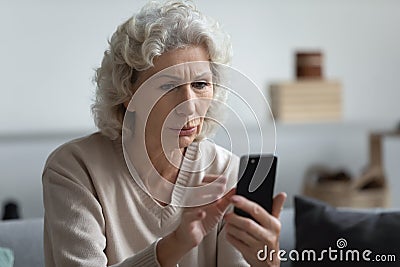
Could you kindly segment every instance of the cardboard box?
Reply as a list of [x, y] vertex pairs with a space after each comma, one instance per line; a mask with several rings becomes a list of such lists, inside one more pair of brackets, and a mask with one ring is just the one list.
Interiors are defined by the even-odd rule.
[[322, 121], [339, 121], [342, 116], [342, 101], [341, 92], [342, 90], [340, 82], [336, 81], [314, 80], [298, 80], [300, 81], [290, 82], [275, 83], [270, 86], [271, 107], [275, 120], [286, 122], [299, 122]]

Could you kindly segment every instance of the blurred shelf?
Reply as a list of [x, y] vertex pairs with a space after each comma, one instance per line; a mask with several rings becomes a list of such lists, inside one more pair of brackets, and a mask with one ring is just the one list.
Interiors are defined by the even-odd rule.
[[71, 139], [81, 137], [87, 135], [96, 131], [96, 129], [80, 129], [78, 130], [66, 130], [64, 131], [60, 130], [36, 131], [25, 131], [21, 130], [20, 132], [16, 132], [0, 133], [0, 143], [16, 142], [27, 141], [39, 141], [52, 140], [67, 139]]

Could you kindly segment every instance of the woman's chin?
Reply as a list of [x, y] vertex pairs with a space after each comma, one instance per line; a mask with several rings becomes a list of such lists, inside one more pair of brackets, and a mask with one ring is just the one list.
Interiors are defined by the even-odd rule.
[[189, 146], [195, 139], [196, 135], [192, 135], [188, 136], [180, 136], [179, 139], [179, 148], [185, 148]]

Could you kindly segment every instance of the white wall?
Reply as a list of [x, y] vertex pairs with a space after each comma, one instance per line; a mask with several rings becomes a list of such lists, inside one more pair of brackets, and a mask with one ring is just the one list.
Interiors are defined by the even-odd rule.
[[[219, 20], [232, 37], [234, 49], [234, 66], [248, 76], [264, 91], [271, 81], [293, 79], [293, 53], [296, 48], [322, 48], [326, 56], [325, 69], [326, 77], [342, 79], [344, 87], [344, 124], [303, 125], [279, 124], [277, 131], [277, 153], [281, 156], [278, 189], [288, 191], [291, 196], [299, 190], [303, 169], [317, 160], [330, 163], [334, 166], [345, 165], [355, 171], [367, 163], [367, 132], [372, 129], [392, 127], [400, 118], [400, 82], [400, 37], [398, 33], [400, 2], [393, 0], [376, 1], [370, 0], [346, 1], [342, 0], [270, 1], [261, 0], [248, 2], [223, 0], [219, 1], [197, 1], [200, 9]], [[0, 98], [0, 201], [10, 195], [13, 189], [21, 192], [27, 216], [41, 216], [40, 170], [48, 153], [60, 142], [79, 133], [90, 131], [93, 127], [89, 109], [94, 89], [91, 80], [94, 68], [100, 64], [102, 54], [107, 45], [106, 40], [120, 23], [140, 7], [146, 1], [52, 1], [46, 0], [36, 1], [19, 0], [13, 1], [2, 1], [0, 5], [0, 71], [1, 75]], [[46, 139], [45, 144], [29, 136], [34, 133], [54, 136]], [[265, 112], [266, 106], [254, 107], [260, 116]], [[397, 165], [392, 163], [390, 173], [396, 173]], [[392, 148], [391, 157], [399, 157]], [[10, 138], [16, 134], [23, 135], [17, 138]], [[24, 158], [24, 168], [19, 162]]]

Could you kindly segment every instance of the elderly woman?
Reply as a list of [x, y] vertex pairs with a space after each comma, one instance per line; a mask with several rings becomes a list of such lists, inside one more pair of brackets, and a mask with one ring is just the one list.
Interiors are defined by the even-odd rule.
[[[217, 113], [218, 103], [224, 100], [224, 94], [215, 82], [219, 78], [216, 63], [230, 63], [230, 47], [228, 39], [216, 23], [205, 17], [191, 3], [175, 1], [163, 3], [150, 3], [143, 7], [139, 13], [122, 24], [113, 35], [96, 76], [97, 88], [93, 112], [100, 132], [70, 142], [60, 147], [49, 156], [43, 174], [43, 191], [45, 211], [44, 240], [46, 266], [189, 266], [279, 266], [279, 260], [275, 255], [262, 262], [257, 259], [257, 252], [267, 244], [269, 250], [278, 250], [280, 228], [279, 215], [286, 196], [281, 193], [275, 197], [271, 215], [255, 203], [233, 193], [238, 170], [238, 158], [224, 149], [205, 140], [213, 128], [211, 115]], [[257, 222], [231, 213], [233, 205], [253, 215]], [[194, 188], [205, 189], [189, 191]]]

